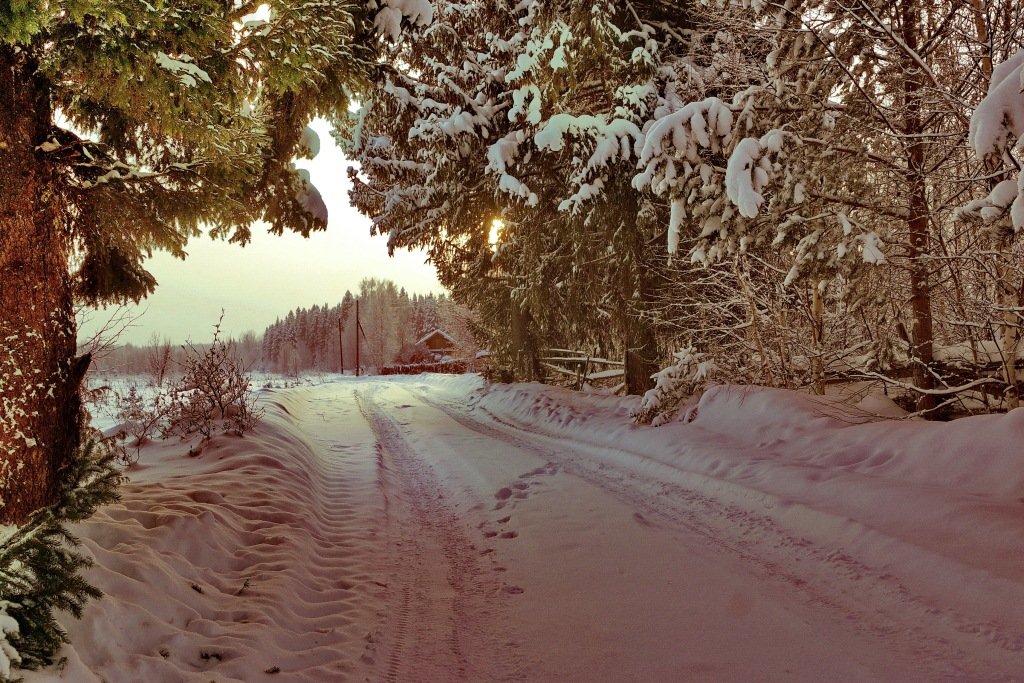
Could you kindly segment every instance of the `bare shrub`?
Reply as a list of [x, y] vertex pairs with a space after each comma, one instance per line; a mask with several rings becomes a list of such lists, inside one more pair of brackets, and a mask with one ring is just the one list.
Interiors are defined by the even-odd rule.
[[168, 376], [172, 358], [172, 349], [170, 341], [166, 338], [160, 339], [155, 333], [151, 339], [147, 352], [146, 365], [147, 363], [147, 370], [155, 386], [162, 387]]
[[218, 432], [241, 434], [253, 428], [264, 412], [255, 408], [256, 396], [250, 391], [251, 379], [235, 351], [234, 343], [221, 340], [220, 331], [223, 314], [215, 326], [212, 342], [208, 348], [200, 349], [190, 342], [184, 346], [185, 358], [182, 363], [183, 375], [173, 386], [170, 395], [169, 418], [166, 432], [185, 436], [199, 433], [205, 441]]
[[[162, 433], [166, 428], [170, 405], [168, 398], [162, 391], [155, 393], [149, 401], [134, 383], [129, 386], [126, 394], [117, 393], [115, 398], [117, 407], [116, 416], [121, 426], [121, 431], [114, 437], [121, 441], [118, 459], [124, 466], [132, 466], [140, 457], [142, 447], [156, 435]], [[129, 452], [128, 447], [134, 448], [134, 454]]]

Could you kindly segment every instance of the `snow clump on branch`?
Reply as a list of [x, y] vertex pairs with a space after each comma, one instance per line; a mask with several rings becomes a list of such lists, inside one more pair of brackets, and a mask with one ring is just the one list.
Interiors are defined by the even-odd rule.
[[[1014, 160], [1024, 154], [1024, 50], [1021, 50], [994, 69], [988, 92], [972, 114], [969, 131], [969, 142], [978, 158], [999, 158], [1005, 167], [1017, 169], [1020, 165]], [[986, 197], [970, 202], [958, 210], [957, 216], [978, 219], [987, 224], [997, 223], [1005, 218], [1008, 210], [1010, 223], [1015, 232], [1024, 229], [1024, 176], [1014, 169], [1010, 177], [998, 183]]]
[[326, 224], [328, 220], [328, 210], [320, 192], [312, 183], [309, 171], [300, 167], [297, 172], [301, 182], [296, 198], [301, 204], [305, 211], [320, 221]]
[[[655, 426], [665, 424], [673, 418], [683, 402], [701, 393], [716, 370], [715, 362], [691, 346], [674, 353], [674, 363], [654, 375], [656, 385], [644, 394], [637, 410], [631, 416], [635, 422]], [[684, 421], [689, 423], [695, 416], [696, 404], [684, 416]]]
[[401, 36], [401, 28], [402, 20], [406, 19], [412, 24], [419, 27], [428, 26], [433, 21], [434, 11], [433, 7], [428, 0], [383, 0], [379, 3], [375, 0], [369, 0], [367, 7], [371, 10], [379, 10], [374, 18], [374, 27], [379, 35], [387, 36], [392, 42], [398, 42]]
[[[12, 668], [21, 664], [21, 656], [9, 640], [9, 636], [18, 636], [20, 632], [19, 623], [6, 611], [12, 604], [4, 600], [0, 600], [0, 677], [10, 678], [12, 674]], [[6, 526], [4, 530], [9, 532], [15, 528]]]
[[197, 87], [199, 80], [210, 84], [212, 81], [208, 73], [196, 65], [193, 58], [187, 54], [181, 54], [177, 58], [173, 58], [160, 50], [154, 57], [160, 67], [173, 75], [184, 85], [188, 87]]

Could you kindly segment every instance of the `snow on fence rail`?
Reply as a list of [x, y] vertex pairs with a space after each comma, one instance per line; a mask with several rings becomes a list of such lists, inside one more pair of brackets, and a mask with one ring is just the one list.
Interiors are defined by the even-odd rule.
[[[539, 359], [541, 365], [561, 375], [574, 378], [577, 389], [581, 389], [586, 382], [622, 378], [624, 374], [624, 362], [598, 357], [594, 357], [586, 353], [569, 349], [555, 348], [549, 348], [544, 350], [547, 355]], [[598, 366], [612, 366], [605, 370], [598, 370]], [[592, 373], [591, 365], [595, 366]]]

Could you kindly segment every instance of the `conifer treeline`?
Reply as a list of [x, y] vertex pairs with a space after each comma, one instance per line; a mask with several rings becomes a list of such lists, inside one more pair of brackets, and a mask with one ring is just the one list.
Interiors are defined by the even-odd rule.
[[[465, 307], [456, 304], [445, 294], [410, 294], [390, 280], [368, 278], [361, 281], [357, 296], [347, 290], [340, 304], [317, 304], [309, 308], [296, 308], [270, 325], [259, 335], [251, 331], [229, 341], [237, 355], [247, 369], [294, 374], [305, 371], [338, 372], [343, 362], [346, 370], [355, 369], [356, 299], [360, 301], [360, 319], [363, 333], [360, 339], [360, 364], [364, 371], [394, 363], [406, 364], [433, 360], [432, 354], [416, 346], [416, 341], [435, 329], [441, 329], [457, 340], [460, 353], [473, 355], [477, 347], [471, 331], [472, 316]], [[126, 344], [114, 346], [95, 354], [93, 371], [102, 374], [155, 374], [154, 367], [161, 366], [174, 375], [182, 365], [184, 354], [181, 346], [155, 335], [145, 345]], [[341, 324], [342, 350], [339, 354], [339, 320]], [[167, 355], [166, 362], [159, 362], [162, 355]], [[92, 350], [83, 346], [83, 352]]]
[[[290, 374], [306, 371], [338, 372], [343, 362], [346, 370], [354, 370], [356, 333], [355, 306], [356, 296], [347, 290], [341, 303], [333, 306], [326, 303], [308, 308], [297, 308], [267, 327], [263, 335], [261, 364], [265, 370]], [[359, 288], [360, 317], [363, 334], [360, 339], [360, 364], [363, 368], [380, 366], [394, 362], [412, 362], [418, 359], [415, 342], [427, 333], [444, 325], [445, 310], [449, 303], [445, 294], [411, 295], [389, 280], [364, 279]], [[341, 324], [342, 349], [339, 354], [339, 320]]]

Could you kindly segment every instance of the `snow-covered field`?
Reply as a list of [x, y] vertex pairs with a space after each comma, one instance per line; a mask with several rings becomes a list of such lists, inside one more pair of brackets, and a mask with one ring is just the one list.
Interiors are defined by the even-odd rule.
[[779, 390], [715, 386], [702, 397], [693, 420], [655, 428], [634, 426], [628, 418], [637, 401], [535, 385], [486, 386], [474, 375], [376, 378], [337, 377], [321, 385], [263, 391], [265, 419], [249, 436], [217, 438], [196, 457], [184, 457], [189, 445], [169, 441], [145, 448], [122, 499], [76, 529], [96, 563], [89, 576], [108, 596], [88, 606], [82, 621], [65, 620], [72, 640], [63, 669], [31, 674], [25, 680], [124, 683], [307, 681], [1024, 681], [1024, 448], [1024, 410], [942, 424], [882, 419], [859, 408]]
[[[170, 392], [172, 384], [179, 378], [174, 376], [168, 377], [162, 386], [158, 386], [150, 374], [103, 373], [89, 376], [85, 389], [92, 394], [87, 405], [89, 409], [92, 427], [104, 431], [114, 426], [120, 421], [118, 416], [119, 400], [127, 395], [133, 386], [147, 406], [151, 405], [156, 394]], [[325, 373], [304, 373], [298, 376], [287, 377], [279, 374], [259, 372], [248, 373], [253, 391], [258, 391], [263, 388], [289, 388], [301, 386], [313, 386], [336, 380], [341, 376], [337, 374]]]

